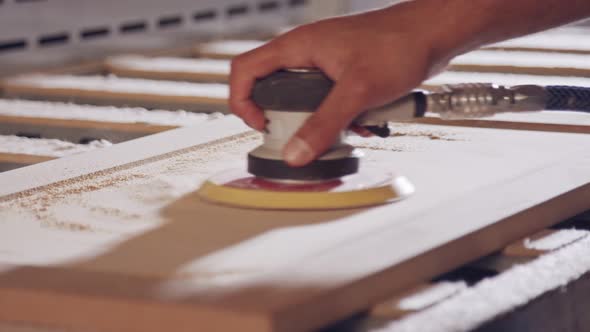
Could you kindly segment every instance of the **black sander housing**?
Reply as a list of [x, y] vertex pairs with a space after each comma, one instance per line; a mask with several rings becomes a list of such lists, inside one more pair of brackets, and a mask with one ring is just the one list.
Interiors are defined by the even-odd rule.
[[253, 175], [270, 180], [303, 182], [328, 181], [358, 172], [361, 152], [345, 142], [345, 132], [343, 131], [337, 141], [322, 155], [317, 159], [302, 167], [291, 167], [282, 160], [282, 150], [292, 136], [317, 109], [333, 87], [333, 82], [319, 70], [311, 69], [289, 69], [278, 71], [257, 81], [253, 89], [251, 98], [264, 112], [264, 116], [268, 120], [264, 136], [264, 143], [248, 154], [248, 172]]

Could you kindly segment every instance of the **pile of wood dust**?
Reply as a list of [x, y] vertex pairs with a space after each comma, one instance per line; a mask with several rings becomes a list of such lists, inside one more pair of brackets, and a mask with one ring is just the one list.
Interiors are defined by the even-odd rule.
[[6, 84], [12, 86], [33, 87], [40, 88], [98, 91], [118, 93], [146, 94], [150, 95], [211, 98], [226, 99], [229, 97], [229, 88], [227, 84], [205, 83], [195, 83], [172, 81], [129, 78], [122, 78], [111, 75], [107, 76], [84, 76], [62, 75], [51, 75], [36, 74], [32, 75], [26, 75], [6, 80]]
[[[202, 181], [211, 174], [230, 168], [239, 168], [243, 166], [234, 164], [235, 156], [241, 154], [245, 156], [248, 151], [261, 143], [260, 136], [252, 131], [207, 144], [200, 145], [136, 163], [71, 179], [17, 194], [0, 201], [0, 220], [4, 211], [15, 211], [38, 221], [42, 221], [44, 226], [66, 231], [94, 231], [98, 230], [117, 233], [122, 223], [151, 224], [159, 221], [158, 210], [186, 193], [196, 190]], [[83, 222], [71, 221], [77, 214]], [[71, 211], [73, 205], [77, 211]]]
[[96, 140], [86, 144], [77, 144], [56, 139], [51, 139], [29, 138], [14, 136], [8, 136], [0, 135], [0, 153], [7, 153], [32, 155], [54, 157], [60, 157], [82, 153], [102, 148], [108, 147], [112, 145], [109, 141], [103, 140]]
[[202, 122], [223, 117], [221, 113], [206, 114], [202, 113], [189, 112], [182, 110], [173, 111], [159, 110], [149, 110], [142, 108], [134, 108], [107, 106], [80, 105], [68, 103], [21, 100], [0, 99], [0, 115], [9, 116], [39, 118], [96, 121], [101, 122], [132, 123], [142, 123], [158, 125], [186, 126], [195, 125]]

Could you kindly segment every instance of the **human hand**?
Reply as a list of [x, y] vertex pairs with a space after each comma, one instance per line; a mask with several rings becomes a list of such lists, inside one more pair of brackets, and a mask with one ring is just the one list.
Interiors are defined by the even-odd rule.
[[273, 40], [266, 45], [237, 57], [232, 61], [230, 103], [232, 111], [257, 131], [265, 128], [265, 120], [263, 114], [250, 99], [251, 90], [256, 79], [283, 68], [318, 67], [336, 83], [333, 90], [318, 109], [294, 135], [284, 149], [283, 158], [290, 166], [303, 166], [320, 155], [333, 144], [340, 132], [349, 126], [359, 113], [372, 107], [376, 107], [399, 98], [418, 85], [430, 74], [447, 64], [442, 56], [436, 56], [431, 28], [416, 23], [420, 10], [410, 2], [386, 9], [353, 16], [329, 19], [297, 28]]

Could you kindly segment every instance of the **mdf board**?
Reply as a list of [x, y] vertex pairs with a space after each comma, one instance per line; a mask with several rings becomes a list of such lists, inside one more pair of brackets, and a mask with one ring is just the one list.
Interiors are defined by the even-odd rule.
[[307, 331], [365, 309], [393, 294], [501, 248], [514, 241], [590, 208], [590, 135], [402, 124], [397, 128], [406, 134], [390, 138], [351, 138], [350, 142], [366, 150], [363, 169], [378, 168], [404, 174], [416, 185], [417, 193], [404, 201], [365, 209], [308, 212], [247, 210], [209, 204], [199, 199], [194, 191], [205, 178], [225, 168], [245, 168], [245, 153], [260, 143], [259, 135], [247, 130], [237, 118], [229, 117], [206, 124], [160, 133], [93, 152], [52, 161], [1, 174], [0, 232], [8, 236], [0, 244], [0, 261], [4, 262], [0, 279], [0, 319], [70, 327], [117, 331], [208, 330]]
[[39, 74], [14, 77], [3, 80], [1, 84], [3, 96], [13, 98], [27, 98], [47, 100], [69, 101], [101, 105], [122, 105], [175, 110], [182, 109], [189, 111], [226, 111], [229, 88], [225, 84], [180, 82], [172, 81], [160, 81], [143, 79], [121, 78], [110, 76], [90, 76], [48, 75]]

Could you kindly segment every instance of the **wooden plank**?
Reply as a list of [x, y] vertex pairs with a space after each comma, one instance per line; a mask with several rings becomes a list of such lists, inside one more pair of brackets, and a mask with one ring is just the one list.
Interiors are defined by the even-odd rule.
[[261, 46], [266, 42], [262, 40], [240, 40], [236, 39], [232, 40], [224, 40], [212, 41], [200, 44], [195, 47], [195, 54], [200, 57], [218, 59], [230, 59], [236, 56]]
[[88, 145], [80, 144], [75, 144], [58, 140], [29, 138], [12, 136], [6, 136], [0, 135], [0, 172], [6, 171], [22, 167], [47, 161], [67, 155], [80, 153], [110, 145], [108, 142], [95, 142]]
[[112, 57], [106, 60], [105, 65], [108, 71], [118, 76], [165, 80], [176, 80], [194, 82], [227, 82], [229, 78], [230, 68], [230, 62], [226, 60], [215, 59], [166, 57], [150, 57], [129, 55], [127, 56]]
[[589, 238], [584, 238], [578, 242], [529, 262], [514, 267], [497, 276], [489, 278], [430, 308], [398, 320], [382, 321], [366, 325], [357, 331], [387, 331], [391, 332], [412, 331], [472, 331], [476, 332], [511, 331], [565, 330], [569, 331], [586, 330], [588, 320], [578, 318], [588, 302], [586, 292], [589, 286], [590, 262], [586, 254], [590, 248]]
[[423, 284], [405, 291], [375, 306], [370, 310], [368, 319], [380, 321], [389, 321], [399, 319], [410, 314], [426, 309], [451, 297], [467, 287], [466, 282], [454, 282], [444, 281], [427, 284]]
[[[523, 74], [584, 77], [590, 75], [590, 66], [585, 55], [541, 52], [506, 51], [490, 50], [477, 50], [457, 57], [451, 63], [449, 70], [484, 73], [488, 72], [495, 73]], [[149, 57], [128, 55], [107, 59], [106, 66], [111, 73], [121, 76], [169, 80], [179, 80], [199, 82], [210, 81], [225, 82], [229, 79], [230, 67], [230, 62], [226, 60], [219, 60], [199, 58]]]
[[590, 232], [572, 229], [564, 230], [551, 230], [547, 229], [512, 244], [503, 249], [502, 255], [513, 257], [526, 257], [535, 258], [543, 254], [557, 250], [574, 243], [588, 236]]
[[55, 159], [54, 157], [34, 155], [17, 153], [8, 153], [0, 152], [0, 172], [3, 172], [34, 164], [39, 163], [50, 160]]
[[[590, 208], [587, 198], [590, 193], [590, 135], [407, 125], [408, 134], [386, 140], [351, 138], [352, 143], [365, 147], [367, 155], [364, 167], [394, 169], [410, 178], [419, 189], [413, 197], [402, 202], [370, 209], [315, 212], [270, 212], [222, 207], [201, 202], [193, 192], [204, 178], [224, 168], [242, 167], [246, 152], [260, 142], [236, 119], [230, 117], [200, 126], [174, 130], [115, 145], [87, 155], [72, 156], [0, 175], [2, 202], [0, 214], [2, 233], [13, 239], [23, 239], [15, 225], [27, 227], [27, 236], [36, 246], [2, 242], [0, 261], [10, 263], [0, 275], [0, 318], [107, 330], [154, 331], [167, 327], [181, 332], [199, 326], [207, 330], [248, 329], [267, 331], [301, 331], [320, 327], [377, 303], [391, 295], [496, 250], [524, 236]], [[83, 225], [68, 225], [75, 229], [38, 228], [39, 220], [56, 220], [62, 228], [74, 214]], [[44, 246], [45, 241], [54, 242], [56, 236], [61, 239], [59, 247]], [[146, 320], [129, 320], [142, 312]], [[31, 300], [42, 310], [31, 312]], [[431, 139], [434, 134], [454, 140]], [[71, 316], [74, 308], [85, 314]]]
[[554, 111], [543, 111], [541, 112], [513, 113], [499, 114], [491, 117], [478, 119], [452, 120], [444, 120], [432, 115], [413, 121], [417, 123], [448, 126], [459, 126], [485, 128], [492, 128], [514, 130], [523, 130], [574, 133], [590, 133], [590, 114], [578, 112]]
[[183, 126], [193, 125], [222, 115], [214, 115], [202, 114], [180, 111], [147, 110], [142, 108], [129, 108], [105, 107], [64, 103], [40, 102], [36, 101], [0, 99], [0, 135], [23, 135], [31, 137], [56, 138], [76, 143], [89, 141], [93, 139], [105, 139], [115, 143]]
[[94, 141], [87, 144], [79, 144], [53, 139], [31, 138], [12, 136], [6, 136], [0, 135], [0, 153], [21, 155], [31, 155], [43, 157], [59, 157], [86, 152], [110, 146], [113, 145], [109, 142], [105, 141]]
[[0, 116], [0, 134], [5, 135], [29, 135], [37, 137], [60, 139], [76, 143], [99, 139], [104, 139], [116, 143], [137, 138], [159, 132], [176, 128], [176, 126], [163, 126], [143, 124], [113, 123], [97, 121], [70, 120], [46, 118], [16, 117], [12, 116]]
[[[452, 84], [474, 82], [490, 82], [508, 85], [528, 84], [551, 85], [561, 85], [565, 84], [585, 86], [590, 86], [590, 79], [583, 77], [569, 77], [565, 76], [574, 73], [581, 74], [585, 73], [585, 61], [582, 61], [578, 55], [554, 55], [546, 53], [520, 52], [476, 51], [471, 58], [474, 64], [470, 65], [461, 60], [450, 68], [455, 69], [459, 66], [468, 66], [470, 70], [481, 69], [482, 72], [476, 72], [472, 73], [447, 71], [425, 82], [421, 87], [430, 90], [435, 90], [444, 84]], [[579, 113], [565, 113], [543, 112], [544, 113], [504, 114], [485, 119], [443, 121], [435, 117], [418, 120], [419, 123], [490, 128], [553, 131], [579, 133], [590, 133], [590, 117]], [[186, 72], [191, 70], [191, 65], [183, 59], [174, 65], [178, 66], [174, 72], [160, 73], [156, 71], [157, 75], [163, 75], [159, 78], [174, 78], [180, 72]], [[194, 80], [207, 79], [208, 71], [194, 68], [196, 71], [193, 76]], [[499, 55], [513, 54], [507, 59], [490, 63], [489, 54]], [[538, 74], [542, 72], [555, 74], [557, 76], [544, 76], [515, 74], [519, 72], [529, 72]], [[228, 51], [235, 47], [237, 54], [241, 49], [226, 41], [228, 44], [219, 41], [220, 48], [225, 45]], [[536, 65], [527, 57], [536, 55], [540, 58]], [[576, 57], [576, 63], [561, 60], [567, 60], [569, 56]], [[140, 65], [147, 70], [149, 61]], [[227, 69], [226, 75], [229, 75], [229, 63], [226, 63]], [[175, 58], [167, 58], [167, 61], [175, 62]], [[521, 67], [528, 63], [530, 67]], [[139, 72], [132, 75], [142, 75]], [[546, 55], [551, 58], [545, 60]], [[200, 59], [195, 59], [199, 64]], [[551, 63], [556, 67], [550, 67]], [[189, 72], [189, 76], [194, 74]]]
[[457, 57], [452, 60], [448, 70], [456, 71], [479, 72], [489, 72], [519, 74], [550, 75], [557, 76], [571, 76], [586, 77], [590, 76], [590, 64], [588, 60], [588, 55], [582, 54], [571, 54], [544, 52], [520, 51], [482, 50], [477, 50]]
[[547, 85], [566, 85], [590, 87], [590, 78], [584, 77], [578, 77], [539, 75], [516, 74], [496, 73], [461, 72], [446, 71], [427, 80], [422, 85], [423, 88], [431, 90], [437, 89], [440, 85], [447, 84], [474, 83], [492, 83], [509, 86], [526, 84]]
[[39, 98], [44, 100], [73, 101], [80, 103], [138, 106], [151, 108], [170, 109], [184, 109], [188, 111], [227, 111], [228, 86], [223, 84], [163, 81], [97, 76], [44, 75], [40, 74], [22, 76], [6, 79], [1, 83], [5, 97]]
[[531, 51], [557, 52], [581, 54], [590, 54], [590, 40], [587, 35], [587, 30], [579, 29], [557, 29], [512, 39], [491, 45], [485, 48], [491, 49], [508, 50]]
[[[385, 324], [390, 324], [411, 314], [427, 310], [433, 306], [449, 299], [468, 288], [465, 281], [439, 281], [432, 283], [426, 284], [407, 290], [372, 308], [364, 319], [363, 327], [378, 326]], [[500, 253], [490, 256], [471, 264], [466, 265], [475, 268], [483, 268], [501, 273], [510, 269], [517, 265], [526, 264], [533, 261], [542, 255], [547, 254], [571, 245], [586, 238], [590, 232], [573, 229], [555, 230], [545, 229], [533, 235], [517, 241], [502, 249]], [[485, 328], [476, 329], [484, 331], [490, 326], [507, 325], [514, 324], [514, 320], [522, 320], [521, 316], [511, 313], [485, 324]], [[541, 303], [545, 306], [554, 307], [558, 300], [554, 298], [548, 304], [546, 299], [541, 301], [540, 297], [533, 300], [532, 308], [540, 307]], [[553, 312], [547, 312], [548, 317], [563, 317]], [[363, 328], [358, 330], [372, 330]], [[561, 289], [555, 292], [562, 293]], [[527, 310], [535, 310], [527, 307]]]

